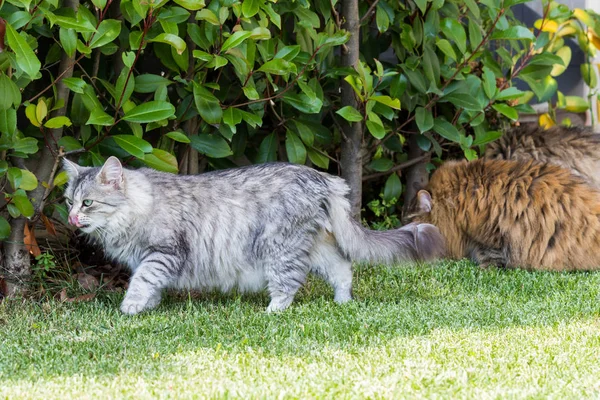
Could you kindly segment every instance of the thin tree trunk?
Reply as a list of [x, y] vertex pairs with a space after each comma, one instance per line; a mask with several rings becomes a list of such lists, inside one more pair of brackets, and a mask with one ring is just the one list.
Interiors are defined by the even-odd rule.
[[[361, 152], [363, 127], [361, 122], [348, 123], [344, 119], [341, 123], [343, 131], [343, 137], [341, 147], [341, 154], [340, 163], [342, 171], [342, 176], [350, 187], [350, 191], [349, 198], [351, 206], [351, 211], [354, 218], [360, 220], [361, 203], [362, 193], [362, 156]], [[344, 27], [351, 35], [349, 40], [346, 45], [348, 50], [342, 57], [342, 67], [351, 67], [355, 68], [359, 60], [360, 41], [359, 40], [359, 27], [358, 0], [344, 0], [342, 4], [342, 16], [345, 21]], [[358, 110], [358, 102], [353, 89], [346, 81], [342, 81], [341, 91], [342, 89], [341, 100], [342, 106], [351, 106]]]
[[[31, 274], [30, 257], [24, 245], [24, 228], [26, 221], [23, 216], [10, 221], [11, 231], [9, 241], [5, 244], [4, 261], [1, 272], [6, 276], [8, 295], [14, 296], [24, 291]], [[31, 191], [29, 196], [38, 216], [43, 211], [46, 189], [40, 182], [52, 183], [58, 149], [56, 144], [63, 134], [63, 128], [47, 130], [46, 146], [42, 149], [42, 153], [34, 172], [39, 184], [35, 190]], [[72, 77], [74, 58], [63, 54], [57, 75], [63, 78], [56, 85], [57, 101], [62, 99], [65, 105], [51, 114], [51, 118], [66, 115], [70, 92], [63, 80]], [[64, 5], [76, 11], [79, 5], [79, 0], [66, 0]]]
[[[412, 166], [407, 170], [406, 177], [407, 180], [406, 185], [406, 189], [404, 195], [404, 210], [408, 210], [407, 209], [419, 190], [423, 189], [427, 186], [429, 178], [429, 174], [426, 167], [428, 160], [428, 156], [427, 158]], [[417, 139], [418, 135], [411, 135], [409, 139], [408, 159], [409, 161], [423, 156], [424, 152], [418, 145]]]
[[[199, 161], [199, 152], [194, 148], [190, 146], [187, 152], [187, 161], [185, 174], [197, 174], [200, 172]], [[195, 116], [185, 122], [183, 126], [184, 131], [188, 137], [193, 134], [195, 134], [199, 127], [199, 117]], [[196, 48], [196, 45], [189, 36], [186, 39], [186, 43], [190, 60], [194, 60], [193, 56], [193, 52]], [[194, 74], [195, 64], [193, 61], [189, 63], [187, 74], [187, 78], [192, 78]], [[197, 22], [193, 14], [188, 19], [188, 23], [196, 24]]]

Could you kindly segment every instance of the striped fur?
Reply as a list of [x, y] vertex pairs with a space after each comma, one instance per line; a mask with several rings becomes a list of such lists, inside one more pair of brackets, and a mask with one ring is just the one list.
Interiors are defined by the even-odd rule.
[[70, 205], [70, 221], [97, 241], [109, 256], [131, 268], [133, 275], [121, 309], [125, 314], [135, 314], [159, 304], [161, 291], [165, 288], [256, 291], [267, 288], [272, 298], [267, 311], [287, 309], [309, 272], [320, 274], [334, 287], [336, 302], [343, 303], [350, 300], [352, 279], [351, 261], [391, 263], [406, 260], [412, 261], [434, 258], [444, 251], [436, 246], [441, 242], [438, 229], [428, 224], [413, 224], [393, 231], [375, 232], [364, 228], [350, 217], [350, 206], [346, 198], [349, 189], [342, 179], [302, 166], [280, 163], [266, 164], [207, 173], [194, 176], [179, 176], [148, 169], [124, 170], [117, 158], [110, 157], [102, 168], [87, 168], [65, 161], [64, 166], [70, 177], [65, 195]]

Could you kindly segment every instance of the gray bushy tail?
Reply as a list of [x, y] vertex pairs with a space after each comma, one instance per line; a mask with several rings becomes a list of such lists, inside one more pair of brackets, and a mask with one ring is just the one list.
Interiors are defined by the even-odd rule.
[[330, 211], [333, 233], [338, 244], [343, 252], [353, 261], [375, 263], [384, 263], [388, 264], [401, 261], [426, 261], [444, 256], [445, 251], [445, 241], [438, 228], [430, 224], [409, 224], [397, 229], [382, 231], [369, 230], [353, 219], [350, 212], [350, 205], [345, 195], [348, 187], [336, 180], [331, 184], [332, 194], [330, 201]]

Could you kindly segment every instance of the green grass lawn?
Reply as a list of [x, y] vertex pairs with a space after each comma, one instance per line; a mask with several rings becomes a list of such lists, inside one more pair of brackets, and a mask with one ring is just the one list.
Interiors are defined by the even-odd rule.
[[122, 296], [103, 293], [90, 303], [27, 302], [7, 301], [0, 304], [0, 398], [179, 398], [365, 398], [600, 398], [600, 273], [535, 273], [520, 271], [482, 270], [466, 262], [387, 268], [358, 268], [355, 273], [355, 302], [341, 306], [334, 304], [330, 287], [313, 278], [288, 311], [277, 315], [264, 314], [269, 298], [265, 295], [208, 295], [193, 299], [168, 297], [157, 310], [135, 317], [123, 317], [117, 309]]

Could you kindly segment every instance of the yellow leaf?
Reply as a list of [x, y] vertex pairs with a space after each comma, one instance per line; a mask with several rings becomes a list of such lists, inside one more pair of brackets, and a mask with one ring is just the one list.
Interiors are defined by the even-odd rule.
[[539, 124], [542, 128], [546, 130], [555, 125], [555, 123], [552, 118], [548, 113], [546, 113], [539, 116]]
[[40, 127], [41, 125], [36, 116], [36, 105], [34, 104], [29, 104], [26, 108], [25, 112], [27, 117], [32, 124], [37, 127]]
[[46, 104], [44, 100], [40, 98], [37, 105], [36, 110], [36, 117], [39, 122], [43, 121], [47, 115], [48, 110]]
[[593, 45], [595, 48], [600, 50], [600, 37], [596, 36], [596, 35], [591, 28], [588, 27], [588, 29], [587, 36], [589, 40]]
[[570, 63], [572, 55], [572, 52], [569, 46], [564, 46], [557, 50], [556, 55], [560, 57], [563, 61], [564, 65], [556, 64], [554, 65], [552, 71], [551, 69], [550, 75], [554, 77], [562, 74], [566, 69]]
[[534, 27], [545, 32], [549, 32], [553, 33], [557, 32], [558, 28], [558, 24], [555, 21], [549, 20], [538, 19], [534, 24]]
[[578, 25], [573, 24], [572, 21], [568, 21], [560, 26], [558, 31], [557, 36], [562, 37], [569, 35], [572, 35], [578, 32]]
[[30, 191], [34, 189], [38, 186], [38, 182], [37, 179], [34, 174], [29, 171], [25, 169], [21, 169], [22, 179], [19, 188], [28, 191]]
[[593, 20], [586, 11], [578, 8], [576, 8], [573, 12], [573, 16], [574, 16], [583, 23], [588, 26], [592, 26], [594, 25], [594, 21]]

